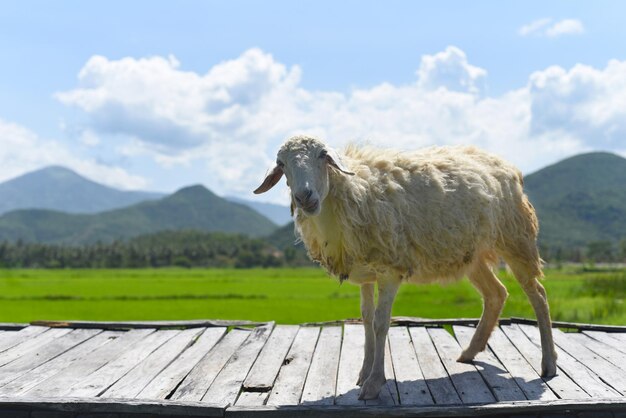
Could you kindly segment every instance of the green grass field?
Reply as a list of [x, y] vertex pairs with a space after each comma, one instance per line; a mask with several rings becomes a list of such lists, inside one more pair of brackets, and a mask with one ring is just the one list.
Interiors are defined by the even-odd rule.
[[[88, 270], [0, 270], [0, 322], [26, 322], [39, 319], [118, 320], [196, 319], [207, 318], [263, 320], [275, 320], [280, 323], [296, 323], [359, 317], [359, 288], [346, 282], [342, 286], [320, 269], [301, 269], [204, 270], [198, 269]], [[564, 269], [546, 271], [546, 285], [554, 320], [626, 325], [624, 301], [626, 290], [626, 270], [589, 272]], [[462, 317], [479, 317], [482, 305], [478, 295], [466, 279], [454, 285], [403, 285], [393, 308], [393, 315], [439, 318]], [[532, 310], [518, 284], [505, 272], [500, 272], [510, 294], [503, 316], [535, 317]]]

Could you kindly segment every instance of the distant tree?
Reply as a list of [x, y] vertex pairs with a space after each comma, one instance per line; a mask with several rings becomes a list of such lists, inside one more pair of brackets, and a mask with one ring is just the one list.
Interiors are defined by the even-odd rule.
[[615, 257], [614, 258], [613, 242], [604, 240], [606, 241], [594, 241], [589, 243], [587, 247], [587, 257], [590, 261], [599, 262], [610, 262], [614, 261]]

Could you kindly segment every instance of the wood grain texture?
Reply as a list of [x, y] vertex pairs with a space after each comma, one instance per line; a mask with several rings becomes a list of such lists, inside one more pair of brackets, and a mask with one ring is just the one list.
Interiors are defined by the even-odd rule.
[[320, 327], [300, 327], [292, 345], [279, 372], [278, 376], [267, 401], [267, 405], [297, 405], [301, 398], [307, 374], [309, 370], [320, 332]]
[[462, 363], [456, 361], [462, 350], [457, 342], [448, 331], [442, 328], [430, 328], [428, 332], [447, 371], [463, 403], [469, 404], [473, 404], [495, 402], [495, 399], [486, 383], [474, 365], [470, 364]]
[[[567, 336], [574, 341], [588, 348], [605, 359], [626, 372], [626, 354], [621, 351], [581, 333], [568, 333]], [[622, 349], [626, 350], [623, 346]]]
[[322, 328], [303, 390], [301, 401], [302, 404], [315, 405], [333, 405], [336, 388], [336, 383], [342, 336], [342, 328], [338, 326], [330, 326]]
[[5, 385], [0, 388], [0, 396], [20, 396], [33, 387], [60, 372], [74, 366], [82, 358], [87, 354], [119, 337], [122, 331], [104, 331], [50, 361], [47, 362]]
[[277, 377], [279, 371], [298, 331], [299, 327], [291, 325], [277, 325], [273, 330], [243, 384], [244, 390], [263, 391], [269, 391]]
[[496, 327], [493, 332], [489, 340], [488, 345], [494, 354], [510, 373], [513, 378], [524, 393], [528, 400], [534, 400], [549, 401], [557, 399], [557, 397], [541, 378], [537, 372], [526, 360], [504, 333], [501, 329]]
[[152, 380], [137, 396], [137, 398], [152, 399], [166, 399], [178, 385], [210, 350], [211, 350], [226, 333], [226, 328], [222, 327], [206, 328], [198, 339], [175, 360]]
[[[618, 392], [603, 382], [601, 378], [582, 363], [561, 348], [557, 344], [556, 348], [558, 356], [558, 363], [561, 370], [571, 378], [592, 397], [612, 397], [621, 396]], [[535, 327], [528, 325], [517, 325], [535, 345], [540, 346], [540, 339], [539, 330]]]
[[150, 329], [144, 330], [133, 330], [125, 332], [114, 340], [98, 348], [91, 352], [85, 354], [69, 367], [63, 369], [58, 373], [36, 385], [24, 393], [28, 396], [39, 397], [48, 397], [59, 396], [65, 392], [75, 384], [119, 356], [129, 347], [155, 331]]
[[[534, 368], [537, 373], [541, 373], [541, 359], [542, 357], [541, 348], [532, 343], [520, 329], [518, 324], [500, 327], [508, 337], [510, 341], [514, 342], [515, 346], [526, 359], [530, 365]], [[562, 399], [582, 399], [590, 396], [566, 374], [560, 368], [556, 375], [550, 378], [545, 378], [544, 380], [557, 396]]]
[[164, 369], [173, 361], [191, 344], [193, 340], [203, 329], [191, 328], [179, 332], [151, 353], [118, 380], [103, 393], [100, 397], [117, 398], [134, 398]]
[[[526, 397], [511, 375], [497, 358], [493, 354], [490, 348], [487, 347], [486, 350], [478, 354], [473, 362], [474, 365], [487, 383], [498, 401], [513, 401], [526, 400]], [[462, 347], [468, 347], [476, 329], [465, 326], [454, 326], [453, 329], [457, 340]]]
[[72, 331], [72, 329], [51, 329], [40, 333], [31, 338], [26, 339], [20, 343], [0, 353], [0, 366], [7, 364], [23, 356], [28, 356], [50, 343], [56, 338], [58, 338]]
[[436, 404], [447, 405], [462, 403], [461, 399], [458, 394], [447, 371], [442, 362], [425, 327], [408, 327], [418, 361], [428, 387]]
[[598, 341], [602, 342], [623, 353], [626, 353], [626, 340], [623, 341], [619, 338], [620, 334], [614, 333], [610, 333], [599, 331], [583, 331], [583, 333]]
[[98, 334], [101, 330], [74, 330], [62, 336], [51, 340], [46, 344], [38, 347], [34, 350], [26, 351], [24, 355], [5, 365], [0, 368], [0, 385], [3, 385], [16, 379], [43, 364]]
[[408, 329], [402, 326], [391, 327], [388, 334], [392, 361], [394, 368], [400, 405], [433, 405], [434, 401], [430, 393], [418, 361]]
[[227, 333], [197, 364], [186, 377], [172, 395], [170, 399], [185, 401], [200, 401], [207, 391], [215, 378], [238, 348], [249, 336], [251, 331], [235, 329]]
[[159, 330], [147, 336], [131, 346], [130, 348], [122, 352], [121, 355], [103, 366], [80, 381], [63, 393], [64, 396], [87, 397], [94, 397], [99, 396], [105, 391], [157, 349], [163, 344], [181, 332], [177, 330]]
[[344, 333], [342, 342], [335, 395], [335, 404], [340, 405], [365, 405], [365, 402], [358, 399], [360, 387], [356, 385], [364, 357], [364, 342], [365, 338], [363, 325], [359, 324], [346, 324], [344, 327]]
[[275, 324], [271, 323], [266, 325], [260, 326], [251, 331], [248, 337], [238, 348], [217, 376], [202, 399], [204, 401], [219, 405], [233, 405], [235, 402], [241, 390], [244, 381], [249, 371], [267, 340]]
[[559, 347], [584, 364], [588, 368], [601, 377], [604, 382], [623, 395], [626, 395], [626, 375], [623, 370], [618, 368], [608, 361], [582, 345], [578, 344], [567, 338], [566, 334], [559, 330], [553, 330], [555, 342]]
[[5, 351], [19, 344], [28, 339], [34, 338], [35, 336], [44, 332], [48, 330], [48, 327], [40, 326], [29, 326], [17, 331], [3, 331], [0, 337], [0, 353]]

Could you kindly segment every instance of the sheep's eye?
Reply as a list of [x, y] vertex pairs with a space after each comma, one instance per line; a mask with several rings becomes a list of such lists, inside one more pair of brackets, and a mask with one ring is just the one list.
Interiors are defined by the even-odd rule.
[[276, 162], [277, 166], [282, 167], [284, 167], [284, 163], [282, 161], [278, 160]]
[[327, 156], [327, 152], [326, 150], [322, 150], [320, 153], [319, 158], [322, 159], [320, 158], [325, 158]]

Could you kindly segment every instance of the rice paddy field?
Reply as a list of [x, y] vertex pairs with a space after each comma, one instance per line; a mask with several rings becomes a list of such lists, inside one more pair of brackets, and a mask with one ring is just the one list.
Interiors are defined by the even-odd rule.
[[[359, 317], [359, 288], [348, 283], [340, 284], [319, 269], [312, 268], [282, 269], [159, 269], [111, 270], [0, 270], [0, 322], [26, 322], [39, 319], [56, 320], [128, 320], [225, 319], [274, 320], [280, 323], [298, 323]], [[554, 320], [625, 325], [626, 269], [605, 269], [591, 270], [578, 267], [568, 267], [560, 269], [547, 269], [545, 282]], [[393, 311], [394, 315], [436, 318], [479, 317], [482, 309], [480, 296], [465, 279], [453, 285], [404, 285], [399, 292]], [[534, 317], [531, 307], [519, 286], [505, 270], [499, 273], [510, 294], [502, 316]]]

